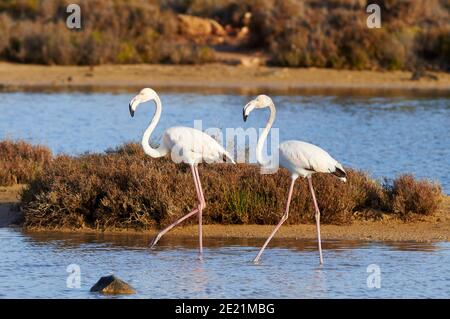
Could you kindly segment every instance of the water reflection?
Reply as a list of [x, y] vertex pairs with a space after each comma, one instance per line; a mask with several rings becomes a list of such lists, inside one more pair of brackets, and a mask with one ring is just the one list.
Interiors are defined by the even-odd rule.
[[[168, 236], [156, 250], [149, 251], [148, 246], [150, 236], [133, 234], [99, 234], [36, 232], [25, 233], [9, 228], [0, 228], [0, 296], [11, 298], [108, 298], [89, 292], [90, 287], [102, 276], [114, 273], [136, 288], [137, 296], [119, 296], [114, 298], [342, 298], [376, 298], [381, 297], [390, 298], [421, 297], [448, 298], [450, 294], [450, 243], [393, 243], [346, 241], [325, 241], [325, 265], [319, 266], [315, 240], [274, 240], [266, 251], [261, 264], [256, 265], [251, 262], [261, 244], [261, 240], [247, 239], [205, 239], [204, 261], [198, 261], [197, 239]], [[70, 289], [65, 286], [67, 276], [66, 267], [73, 262], [81, 267], [82, 289]], [[367, 289], [367, 267], [372, 263], [380, 266], [382, 277], [382, 289]]]
[[[277, 95], [296, 96], [300, 95], [309, 96], [341, 96], [372, 97], [376, 96], [391, 97], [405, 97], [414, 98], [421, 97], [425, 98], [444, 97], [450, 97], [450, 93], [448, 90], [434, 89], [422, 89], [418, 90], [408, 89], [397, 89], [391, 88], [387, 89], [377, 88], [357, 88], [359, 87], [344, 89], [345, 88], [303, 87], [294, 88], [290, 87], [264, 87], [262, 84], [257, 87], [223, 87], [205, 86], [201, 87], [183, 86], [172, 86], [158, 86], [152, 87], [159, 92], [177, 94], [192, 93], [206, 95], [256, 95], [262, 92], [266, 94]], [[15, 93], [19, 91], [27, 93], [44, 93], [48, 94], [65, 93], [71, 93], [96, 94], [101, 93], [122, 94], [127, 93], [132, 94], [142, 89], [142, 86], [135, 86], [119, 87], [114, 85], [108, 86], [83, 85], [71, 86], [37, 86], [25, 87], [18, 91], [16, 87], [0, 86], [0, 93]]]
[[[19, 229], [11, 229], [12, 232], [17, 232], [18, 237], [24, 236], [25, 241], [32, 245], [51, 245], [59, 249], [79, 247], [95, 245], [96, 249], [110, 250], [123, 248], [140, 250], [144, 250], [148, 249], [150, 243], [153, 238], [153, 234], [132, 233], [109, 233], [79, 232], [25, 231], [23, 232]], [[172, 235], [170, 233], [161, 239], [160, 244], [150, 251], [157, 253], [168, 249], [191, 250], [198, 249], [198, 240], [196, 237]], [[204, 241], [203, 245], [208, 248], [239, 247], [252, 247], [259, 248], [265, 239], [255, 238], [222, 238], [224, 237], [213, 238], [207, 237]], [[324, 250], [333, 250], [337, 254], [344, 253], [351, 249], [371, 249], [377, 242], [373, 242], [357, 240], [327, 240], [322, 243]], [[296, 251], [317, 251], [317, 244], [316, 240], [308, 239], [286, 239], [274, 238], [271, 242], [271, 246], [281, 249]], [[384, 241], [378, 243], [381, 247], [390, 248], [400, 251], [434, 251], [439, 249], [439, 243], [406, 241], [398, 242]], [[222, 251], [223, 254], [233, 254], [233, 251]]]

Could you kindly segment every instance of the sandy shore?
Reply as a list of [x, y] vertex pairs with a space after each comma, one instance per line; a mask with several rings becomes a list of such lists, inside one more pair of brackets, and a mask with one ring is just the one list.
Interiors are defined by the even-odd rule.
[[[322, 236], [324, 240], [362, 240], [393, 241], [414, 241], [418, 242], [439, 241], [450, 241], [450, 195], [444, 199], [440, 210], [435, 216], [423, 218], [423, 220], [406, 223], [400, 220], [385, 215], [382, 220], [372, 221], [355, 220], [352, 225], [341, 226], [333, 225], [322, 225]], [[275, 226], [270, 225], [204, 225], [204, 238], [242, 238], [265, 239]], [[0, 227], [5, 227], [21, 219], [20, 212], [15, 211], [12, 204], [17, 203], [18, 194], [23, 186], [15, 186], [11, 187], [0, 187]], [[277, 234], [277, 238], [291, 238], [312, 239], [316, 238], [315, 225], [300, 225], [284, 225]], [[186, 226], [176, 228], [166, 235], [169, 236], [197, 237], [197, 226]], [[138, 233], [132, 230], [110, 230], [105, 233]], [[98, 232], [95, 230], [85, 229], [74, 232]], [[150, 235], [156, 234], [156, 230], [144, 232]], [[59, 230], [65, 232], [73, 232], [70, 230]]]
[[427, 91], [433, 93], [450, 94], [450, 73], [435, 72], [436, 80], [425, 78], [415, 81], [410, 80], [412, 73], [399, 71], [391, 72], [338, 70], [309, 68], [303, 69], [268, 67], [249, 67], [220, 64], [175, 66], [173, 65], [109, 65], [97, 66], [93, 68], [76, 66], [49, 66], [0, 63], [0, 91], [12, 91], [29, 90], [33, 91], [58, 90], [76, 90], [127, 91], [149, 86], [161, 90], [216, 91], [222, 92], [229, 91], [252, 94], [263, 91], [268, 92], [281, 92], [285, 93], [301, 91], [305, 93], [318, 91], [322, 93], [335, 94], [349, 91], [361, 94], [379, 93], [380, 90], [388, 93], [403, 92], [419, 93]]

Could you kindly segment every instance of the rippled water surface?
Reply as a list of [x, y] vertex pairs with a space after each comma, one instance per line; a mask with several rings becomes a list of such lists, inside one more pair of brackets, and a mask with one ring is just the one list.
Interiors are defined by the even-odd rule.
[[[316, 242], [297, 240], [275, 240], [264, 254], [262, 264], [256, 266], [250, 262], [262, 244], [261, 240], [221, 240], [205, 239], [206, 248], [203, 262], [197, 260], [197, 240], [165, 238], [155, 252], [148, 249], [149, 237], [142, 235], [115, 235], [26, 233], [10, 228], [0, 228], [0, 298], [62, 297], [67, 298], [102, 298], [88, 291], [101, 276], [113, 273], [135, 286], [138, 298], [355, 298], [371, 297], [404, 298], [411, 297], [450, 298], [450, 243], [419, 244], [409, 243], [325, 242], [325, 266], [319, 267]], [[320, 145], [345, 165], [370, 171], [376, 177], [391, 177], [406, 172], [438, 180], [450, 194], [450, 97], [410, 97], [298, 96], [273, 96], [278, 112], [274, 127], [279, 127], [281, 140], [300, 139]], [[21, 139], [50, 146], [55, 153], [79, 154], [86, 152], [99, 152], [128, 141], [140, 141], [142, 133], [153, 113], [152, 104], [141, 106], [133, 120], [128, 113], [128, 103], [133, 94], [77, 93], [0, 93], [0, 138]], [[263, 127], [268, 115], [266, 111], [254, 111], [246, 123], [242, 122], [242, 108], [251, 97], [242, 95], [174, 93], [162, 93], [163, 114], [154, 136], [159, 137], [164, 129], [176, 125], [194, 126], [194, 120], [203, 120], [203, 128]], [[81, 268], [81, 289], [68, 289], [66, 267], [75, 263]], [[374, 265], [381, 270], [381, 289], [371, 289], [367, 287], [368, 265]]]
[[[382, 97], [330, 96], [273, 96], [278, 112], [274, 127], [280, 127], [280, 140], [299, 139], [317, 144], [325, 149], [346, 166], [369, 170], [376, 177], [393, 177], [399, 173], [410, 172], [420, 177], [428, 177], [440, 181], [446, 192], [450, 192], [450, 97]], [[151, 104], [143, 105], [132, 119], [128, 114], [128, 103], [133, 94], [75, 93], [42, 94], [34, 93], [0, 93], [0, 138], [24, 139], [30, 142], [48, 144], [55, 153], [75, 154], [101, 151], [128, 141], [140, 141], [142, 133], [154, 111]], [[194, 120], [203, 120], [203, 129], [214, 127], [224, 129], [230, 127], [263, 127], [268, 115], [267, 111], [254, 111], [246, 123], [242, 122], [242, 108], [251, 97], [240, 95], [173, 93], [162, 93], [161, 97], [163, 102], [163, 112], [160, 123], [155, 132], [155, 137], [159, 137], [164, 129], [176, 125], [194, 126]]]
[[[116, 298], [347, 298], [417, 298], [421, 297], [436, 298], [450, 298], [450, 243], [421, 244], [413, 243], [372, 243], [352, 241], [324, 242], [325, 265], [318, 266], [318, 255], [315, 242], [298, 240], [274, 240], [266, 251], [261, 264], [255, 265], [250, 262], [262, 244], [261, 240], [223, 240], [205, 239], [204, 261], [197, 260], [197, 243], [195, 239], [164, 238], [157, 250], [150, 251], [147, 247], [150, 238], [143, 235], [114, 235], [31, 233], [25, 234], [12, 228], [0, 228], [0, 298], [104, 298], [100, 295], [88, 292], [90, 288], [101, 276], [113, 273], [128, 282], [137, 289], [137, 296], [120, 296]], [[78, 264], [81, 270], [81, 288], [67, 288], [67, 267], [71, 264]], [[380, 288], [368, 288], [367, 277], [373, 274], [366, 271], [371, 264], [380, 269]]]

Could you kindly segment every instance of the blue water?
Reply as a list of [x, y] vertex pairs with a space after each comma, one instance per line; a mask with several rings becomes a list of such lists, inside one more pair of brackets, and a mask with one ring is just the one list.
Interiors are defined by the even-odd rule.
[[[450, 298], [450, 243], [373, 243], [353, 241], [333, 241], [324, 243], [325, 265], [319, 266], [315, 241], [293, 240], [274, 240], [264, 254], [260, 266], [250, 262], [262, 244], [261, 240], [221, 240], [205, 239], [204, 261], [197, 260], [197, 243], [196, 239], [163, 238], [155, 252], [148, 249], [149, 237], [142, 235], [62, 234], [41, 233], [27, 234], [11, 228], [0, 228], [0, 298], [105, 298], [101, 295], [89, 292], [90, 287], [103, 275], [114, 274], [131, 284], [137, 291], [136, 295], [116, 297], [121, 298]], [[80, 287], [67, 287], [67, 280], [70, 275], [66, 270], [70, 264], [78, 264], [80, 272]], [[367, 278], [375, 274], [370, 266], [379, 270], [379, 287]]]
[[[450, 192], [450, 97], [411, 97], [299, 96], [273, 96], [277, 109], [277, 119], [274, 126], [280, 129], [280, 140], [298, 139], [318, 144], [346, 166], [368, 170], [374, 176], [391, 178], [401, 173], [410, 172], [419, 177], [426, 177], [441, 182], [446, 193]], [[77, 93], [58, 93], [52, 94], [30, 93], [0, 93], [0, 138], [23, 139], [30, 142], [46, 144], [56, 153], [80, 154], [86, 152], [100, 152], [125, 142], [133, 141], [138, 142], [154, 111], [152, 103], [141, 106], [134, 119], [129, 116], [128, 103], [133, 94]], [[159, 138], [163, 130], [174, 125], [194, 126], [194, 120], [202, 120], [202, 129], [217, 127], [221, 129], [241, 127], [264, 127], [268, 115], [267, 111], [254, 111], [245, 124], [242, 120], [242, 108], [252, 96], [224, 94], [175, 93], [162, 93], [163, 113], [154, 136]]]

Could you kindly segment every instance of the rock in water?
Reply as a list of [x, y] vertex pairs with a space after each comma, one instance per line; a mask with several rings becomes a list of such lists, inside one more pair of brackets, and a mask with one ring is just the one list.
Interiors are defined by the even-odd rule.
[[99, 292], [105, 294], [134, 294], [135, 291], [130, 285], [118, 278], [113, 275], [101, 277], [99, 281], [89, 290], [92, 292]]

